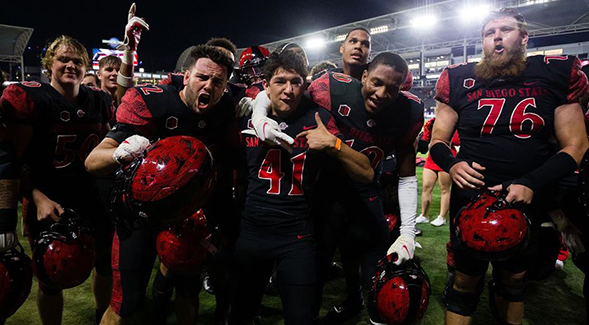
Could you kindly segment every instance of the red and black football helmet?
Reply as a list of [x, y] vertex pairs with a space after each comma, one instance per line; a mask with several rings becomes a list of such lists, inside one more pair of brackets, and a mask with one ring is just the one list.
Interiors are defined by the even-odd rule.
[[242, 81], [248, 83], [253, 79], [257, 78], [261, 78], [263, 74], [261, 69], [265, 61], [270, 55], [270, 51], [266, 47], [260, 46], [252, 46], [244, 50], [240, 56], [239, 63], [239, 69], [240, 67]]
[[398, 266], [392, 263], [392, 255], [389, 255], [379, 261], [377, 265], [377, 269], [373, 278], [373, 287], [371, 288], [380, 317], [388, 324], [401, 325], [408, 325], [417, 323], [423, 316], [429, 304], [429, 297], [431, 293], [431, 286], [427, 275], [420, 265], [416, 258], [402, 265]]
[[401, 87], [401, 90], [404, 91], [408, 91], [412, 88], [413, 84], [413, 75], [411, 71], [409, 70], [405, 81]]
[[389, 231], [389, 232], [393, 232], [396, 228], [399, 228], [397, 226], [399, 219], [398, 215], [395, 213], [386, 213], [385, 215], [385, 219], [386, 219]]
[[30, 258], [24, 252], [24, 248], [20, 245], [3, 253], [0, 257], [0, 324], [9, 317], [13, 315], [26, 300], [31, 290], [33, 272]]
[[60, 217], [60, 221], [51, 225], [50, 229], [42, 232], [36, 240], [33, 251], [33, 270], [39, 281], [46, 287], [59, 290], [78, 286], [86, 280], [94, 267], [95, 257], [95, 244], [92, 229], [88, 222], [81, 218], [77, 213], [70, 209], [66, 209]]
[[217, 249], [210, 243], [211, 233], [208, 228], [206, 218], [201, 209], [197, 213], [176, 225], [172, 225], [158, 234], [156, 248], [160, 260], [170, 271], [188, 274], [198, 274], [202, 270], [202, 266], [206, 261], [209, 253], [213, 254]]
[[137, 158], [129, 165], [118, 170], [115, 179], [111, 193], [109, 210], [114, 214], [119, 236], [122, 236], [120, 228], [132, 229], [134, 221], [141, 220], [156, 225], [167, 225], [187, 218], [197, 212], [204, 204], [214, 184], [216, 177], [212, 155], [203, 143], [194, 137], [186, 136], [172, 136], [158, 141], [148, 148], [141, 156]]
[[463, 247], [479, 258], [491, 261], [499, 261], [513, 257], [516, 253], [525, 248], [529, 240], [530, 232], [530, 221], [522, 209], [505, 202], [506, 192], [485, 191], [476, 197], [459, 211], [454, 221], [455, 235]]

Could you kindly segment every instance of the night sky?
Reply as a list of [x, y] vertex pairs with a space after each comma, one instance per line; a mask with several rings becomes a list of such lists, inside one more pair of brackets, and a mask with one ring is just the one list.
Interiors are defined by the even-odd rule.
[[[379, 0], [277, 1], [246, 1], [232, 2], [219, 0], [211, 1], [194, 0], [192, 1], [137, 1], [137, 16], [144, 17], [150, 26], [150, 31], [144, 34], [138, 50], [139, 57], [147, 71], [153, 72], [161, 70], [172, 71], [181, 52], [189, 46], [206, 42], [210, 37], [226, 37], [232, 40], [238, 48], [261, 44], [373, 17], [424, 4], [425, 0], [383, 1]], [[30, 27], [35, 29], [29, 44], [33, 50], [25, 52], [25, 65], [36, 65], [40, 51], [47, 41], [61, 34], [66, 34], [78, 39], [89, 49], [98, 47], [109, 48], [100, 40], [116, 37], [122, 40], [128, 12], [131, 1], [47, 1], [43, 2], [20, 0], [6, 1], [0, 7], [0, 24]]]

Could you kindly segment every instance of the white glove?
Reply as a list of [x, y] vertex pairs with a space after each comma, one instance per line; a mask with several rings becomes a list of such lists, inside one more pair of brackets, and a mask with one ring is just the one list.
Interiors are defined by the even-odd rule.
[[271, 107], [271, 102], [266, 93], [266, 91], [263, 91], [258, 94], [256, 98], [252, 103], [253, 107], [252, 116], [252, 123], [258, 137], [263, 141], [280, 145], [288, 149], [285, 143], [290, 144], [294, 144], [294, 139], [281, 131], [277, 122], [267, 117], [269, 108]]
[[[128, 21], [125, 27], [125, 33], [123, 43], [116, 49], [123, 50], [127, 50], [131, 52], [135, 52], [140, 41], [141, 35], [142, 30], [149, 30], [149, 26], [144, 19], [135, 16], [136, 6], [134, 2], [130, 8], [128, 14]], [[129, 64], [127, 61], [123, 63]]]
[[9, 231], [11, 232], [0, 233], [0, 253], [1, 253], [10, 249], [14, 248], [18, 243], [18, 238], [16, 234], [16, 231]]
[[113, 154], [113, 160], [120, 164], [131, 161], [142, 154], [144, 150], [150, 146], [150, 141], [146, 138], [142, 136], [138, 135], [134, 135], [124, 140], [116, 149]]
[[561, 233], [562, 239], [565, 244], [570, 251], [574, 253], [581, 253], [585, 252], [585, 249], [581, 239], [582, 234], [578, 228], [568, 219], [560, 209], [559, 209], [548, 212], [551, 218], [556, 226], [557, 230]]
[[387, 255], [396, 254], [397, 259], [393, 261], [393, 264], [400, 265], [404, 263], [413, 258], [415, 249], [415, 239], [411, 235], [405, 234], [401, 234], [397, 239], [390, 247], [387, 252]]
[[253, 108], [253, 102], [254, 100], [248, 97], [243, 97], [239, 102], [235, 110], [235, 116], [237, 117], [241, 117], [252, 114], [251, 113]]

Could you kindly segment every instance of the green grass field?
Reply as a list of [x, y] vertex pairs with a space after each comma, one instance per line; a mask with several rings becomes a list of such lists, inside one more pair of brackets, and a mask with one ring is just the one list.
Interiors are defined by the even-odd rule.
[[[563, 271], [556, 271], [551, 278], [540, 283], [530, 283], [527, 290], [528, 297], [526, 307], [524, 324], [537, 325], [565, 325], [584, 324], [585, 310], [582, 292], [583, 275], [568, 259]], [[427, 224], [423, 224], [418, 226], [423, 230], [423, 236], [417, 238], [424, 249], [417, 249], [416, 255], [420, 257], [422, 264], [430, 279], [432, 287], [429, 307], [421, 323], [425, 325], [436, 325], [443, 324], [444, 310], [441, 299], [446, 277], [446, 256], [445, 245], [448, 239], [448, 225], [437, 228]], [[82, 285], [64, 292], [65, 302], [63, 325], [93, 324], [94, 320], [93, 299], [89, 280]], [[37, 285], [35, 279], [31, 294], [23, 306], [5, 323], [10, 325], [41, 324], [35, 304]], [[330, 307], [344, 300], [345, 280], [341, 277], [327, 283], [324, 295], [322, 314], [323, 316]], [[260, 310], [263, 324], [283, 324], [279, 297], [267, 296]], [[215, 304], [213, 296], [202, 290], [200, 297], [200, 316], [198, 324], [212, 324]], [[490, 314], [487, 302], [487, 293], [485, 289], [474, 319], [474, 324], [496, 324]], [[153, 307], [150, 297], [151, 290], [149, 287], [147, 301], [143, 312], [134, 319], [134, 324], [150, 324], [150, 311]], [[434, 197], [430, 213], [431, 218], [439, 213], [439, 187], [434, 189]], [[369, 324], [366, 312], [347, 324]], [[418, 177], [421, 183], [422, 168], [418, 168]], [[170, 316], [169, 323], [175, 324], [174, 316]], [[30, 255], [28, 244], [24, 244], [27, 251]]]

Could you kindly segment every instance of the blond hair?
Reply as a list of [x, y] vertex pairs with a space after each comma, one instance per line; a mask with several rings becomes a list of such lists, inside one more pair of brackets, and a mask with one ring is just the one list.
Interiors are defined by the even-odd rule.
[[65, 46], [73, 49], [81, 58], [85, 67], [88, 68], [89, 66], [89, 58], [88, 53], [86, 49], [80, 42], [73, 38], [69, 36], [65, 35], [61, 35], [54, 40], [47, 46], [47, 50], [41, 61], [43, 68], [46, 69], [46, 76], [51, 79], [51, 69], [56, 54], [60, 46], [64, 45]]

